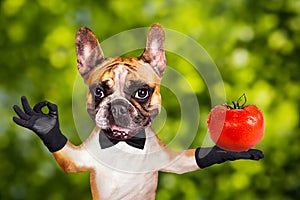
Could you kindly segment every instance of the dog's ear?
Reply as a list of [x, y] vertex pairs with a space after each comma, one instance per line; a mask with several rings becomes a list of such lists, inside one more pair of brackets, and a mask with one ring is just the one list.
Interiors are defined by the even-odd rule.
[[77, 62], [78, 70], [82, 77], [85, 79], [90, 71], [98, 64], [96, 63], [100, 63], [104, 56], [96, 36], [91, 30], [86, 27], [81, 27], [78, 31], [76, 35], [76, 46]]
[[158, 24], [154, 24], [149, 31], [147, 39], [146, 47], [143, 54], [141, 55], [142, 59], [149, 63], [153, 68], [156, 73], [161, 77], [163, 76], [163, 73], [165, 69], [166, 63], [164, 44], [165, 36], [163, 28]]

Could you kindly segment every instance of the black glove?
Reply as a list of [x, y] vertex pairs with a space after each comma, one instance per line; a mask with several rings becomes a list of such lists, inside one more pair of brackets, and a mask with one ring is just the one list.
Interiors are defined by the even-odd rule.
[[254, 149], [251, 149], [247, 151], [240, 152], [236, 152], [224, 150], [218, 147], [219, 146], [213, 146], [215, 147], [203, 148], [197, 148], [196, 151], [195, 155], [196, 161], [199, 167], [202, 169], [206, 167], [210, 166], [214, 164], [220, 164], [226, 161], [232, 161], [240, 159], [244, 159], [257, 160], [262, 159], [264, 156], [262, 151]]
[[[15, 105], [13, 107], [14, 110], [19, 117], [13, 117], [13, 121], [17, 124], [21, 126], [29, 129], [33, 131], [41, 138], [45, 145], [49, 150], [50, 152], [54, 152], [59, 150], [63, 148], [67, 142], [67, 138], [62, 134], [59, 128], [58, 113], [57, 106], [47, 101], [43, 101], [36, 104], [32, 110], [25, 96], [22, 96], [21, 100], [24, 111], [21, 110], [19, 106]], [[42, 108], [47, 106], [49, 110], [48, 114], [42, 113]]]

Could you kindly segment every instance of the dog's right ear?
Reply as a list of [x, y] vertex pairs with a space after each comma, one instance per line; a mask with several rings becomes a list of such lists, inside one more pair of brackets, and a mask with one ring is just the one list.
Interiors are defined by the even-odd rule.
[[78, 31], [76, 35], [76, 46], [77, 62], [78, 70], [81, 75], [84, 79], [86, 79], [89, 72], [96, 66], [98, 62], [99, 64], [104, 57], [103, 53], [96, 36], [91, 30], [86, 27], [81, 27]]

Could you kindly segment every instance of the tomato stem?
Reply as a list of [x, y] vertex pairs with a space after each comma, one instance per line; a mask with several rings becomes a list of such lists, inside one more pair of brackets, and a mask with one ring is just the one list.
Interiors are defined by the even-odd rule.
[[[233, 107], [230, 105], [226, 103], [224, 104], [227, 108], [232, 109], [243, 109], [247, 101], [247, 99], [245, 93], [243, 93], [243, 95], [239, 97], [237, 101], [235, 102], [236, 101], [232, 101]], [[242, 99], [244, 100], [242, 103]]]

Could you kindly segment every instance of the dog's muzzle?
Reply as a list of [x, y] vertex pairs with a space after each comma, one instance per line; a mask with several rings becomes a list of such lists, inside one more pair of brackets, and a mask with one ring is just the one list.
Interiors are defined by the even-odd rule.
[[118, 98], [107, 102], [107, 106], [100, 109], [96, 116], [96, 122], [101, 128], [108, 138], [120, 140], [124, 140], [129, 139], [137, 134], [141, 130], [145, 128], [150, 122], [150, 117], [144, 116], [128, 101], [122, 98]]
[[107, 124], [108, 123], [105, 127], [103, 131], [107, 136], [108, 137], [112, 139], [123, 140], [129, 139], [135, 135], [136, 134], [135, 129], [137, 125], [134, 121], [135, 116], [136, 118], [136, 112], [133, 106], [128, 102], [124, 99], [115, 99], [109, 103], [109, 105], [107, 109], [108, 115], [107, 114], [108, 118]]

